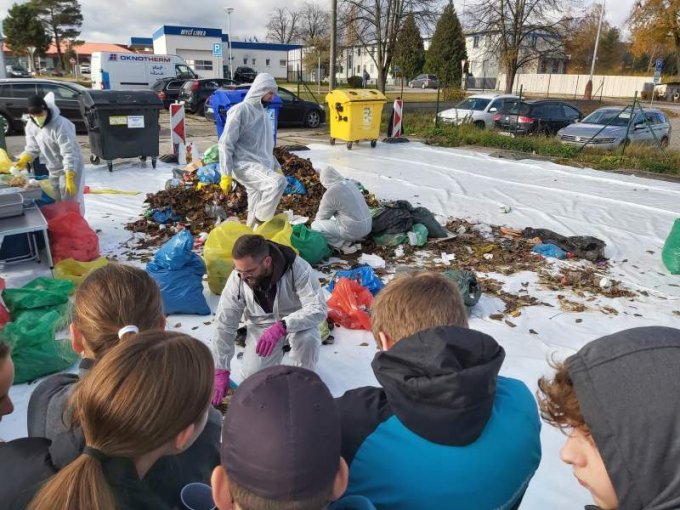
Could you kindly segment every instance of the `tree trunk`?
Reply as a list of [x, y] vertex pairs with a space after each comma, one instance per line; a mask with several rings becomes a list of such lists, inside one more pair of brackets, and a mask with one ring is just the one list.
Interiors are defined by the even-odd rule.
[[378, 76], [376, 84], [379, 91], [383, 93], [385, 92], [385, 88], [387, 76], [386, 70], [384, 69], [382, 65], [378, 65], [377, 70], [378, 68]]
[[61, 46], [61, 41], [59, 35], [58, 27], [55, 19], [54, 12], [51, 8], [50, 13], [51, 27], [53, 31], [54, 36], [54, 40], [56, 47], [58, 57], [57, 68], [63, 71], [65, 68], [63, 60], [63, 56]]
[[676, 32], [674, 35], [675, 48], [676, 68], [676, 74], [679, 80], [680, 80], [680, 33]]

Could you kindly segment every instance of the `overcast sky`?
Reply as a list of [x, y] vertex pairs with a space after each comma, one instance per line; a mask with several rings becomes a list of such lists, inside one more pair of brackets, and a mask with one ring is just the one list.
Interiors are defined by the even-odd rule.
[[[270, 12], [276, 7], [294, 8], [304, 0], [259, 0], [255, 2], [229, 0], [80, 0], [84, 18], [81, 39], [93, 42], [129, 43], [130, 37], [151, 37], [154, 31], [163, 24], [218, 28], [226, 32], [227, 20], [223, 7], [230, 6], [236, 8], [232, 14], [232, 29], [235, 39], [256, 36], [262, 41], [266, 33], [266, 25]], [[627, 17], [634, 0], [609, 0], [607, 7], [607, 19], [614, 25], [621, 26]], [[0, 0], [0, 17], [4, 18], [14, 0]], [[453, 0], [458, 10], [462, 13], [464, 0]], [[591, 5], [594, 0], [581, 0], [585, 6]], [[319, 3], [330, 5], [330, 0], [325, 0]]]

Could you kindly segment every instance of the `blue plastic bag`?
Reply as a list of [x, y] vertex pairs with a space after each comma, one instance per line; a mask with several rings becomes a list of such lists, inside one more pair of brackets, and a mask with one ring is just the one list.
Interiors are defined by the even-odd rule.
[[332, 292], [336, 281], [342, 277], [358, 281], [361, 285], [365, 287], [375, 296], [385, 285], [382, 280], [378, 277], [370, 266], [360, 266], [353, 269], [337, 271], [328, 287], [328, 291]]
[[169, 207], [162, 210], [155, 209], [152, 211], [151, 218], [154, 222], [161, 224], [165, 224], [171, 222], [175, 222], [181, 220], [181, 216], [177, 214]]
[[557, 246], [552, 244], [538, 244], [532, 248], [532, 252], [539, 254], [545, 257], [549, 257], [558, 259], [562, 260], [567, 257], [567, 253], [563, 250]]
[[298, 179], [292, 176], [287, 176], [287, 185], [284, 191], [284, 195], [289, 195], [296, 194], [303, 195], [307, 194], [306, 188], [302, 182]]
[[206, 271], [205, 265], [201, 257], [192, 251], [193, 245], [193, 238], [188, 230], [183, 230], [164, 243], [154, 257], [152, 261], [147, 264], [146, 270], [154, 279], [160, 287], [165, 314], [185, 314], [208, 315], [211, 311], [203, 294], [203, 276]]
[[217, 163], [212, 163], [199, 168], [196, 173], [197, 173], [197, 177], [200, 182], [206, 184], [220, 184], [221, 175], [219, 169], [219, 163], [215, 162]]

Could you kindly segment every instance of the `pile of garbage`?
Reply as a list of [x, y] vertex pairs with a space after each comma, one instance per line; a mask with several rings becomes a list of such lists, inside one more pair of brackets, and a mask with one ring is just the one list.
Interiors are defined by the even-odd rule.
[[[177, 176], [168, 182], [165, 189], [153, 194], [148, 194], [145, 201], [147, 208], [142, 218], [127, 224], [125, 229], [145, 235], [135, 240], [135, 245], [131, 247], [136, 250], [155, 248], [167, 241], [179, 231], [186, 228], [196, 237], [210, 233], [217, 223], [234, 216], [244, 220], [247, 212], [247, 195], [245, 189], [237, 183], [230, 193], [225, 194], [219, 187], [219, 173], [215, 160], [202, 160], [187, 165], [184, 169], [175, 171]], [[325, 190], [320, 182], [319, 177], [310, 160], [302, 158], [282, 148], [276, 148], [274, 153], [281, 165], [283, 173], [289, 180], [289, 186], [278, 207], [277, 212], [292, 210], [295, 215], [306, 217], [311, 221], [315, 217]], [[379, 206], [377, 199], [365, 189], [363, 192], [369, 206], [374, 208]], [[206, 155], [216, 152], [209, 149]]]

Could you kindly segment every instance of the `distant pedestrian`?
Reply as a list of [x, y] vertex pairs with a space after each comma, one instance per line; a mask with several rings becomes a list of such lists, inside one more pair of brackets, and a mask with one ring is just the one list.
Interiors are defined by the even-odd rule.
[[366, 69], [364, 67], [364, 69], [362, 77], [362, 87], [367, 89], [368, 81], [370, 78], [370, 77]]

